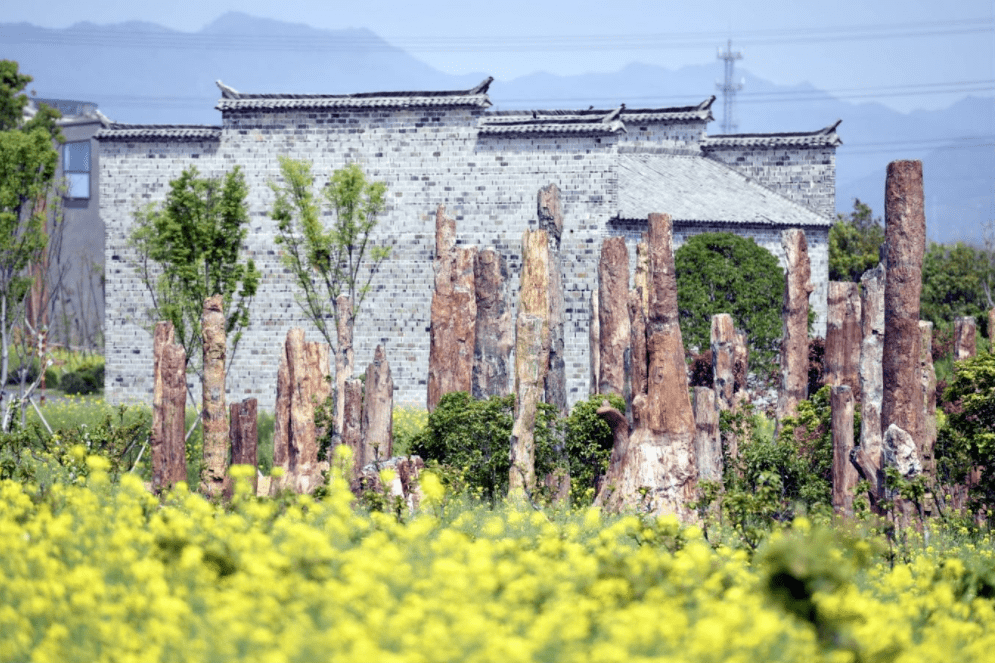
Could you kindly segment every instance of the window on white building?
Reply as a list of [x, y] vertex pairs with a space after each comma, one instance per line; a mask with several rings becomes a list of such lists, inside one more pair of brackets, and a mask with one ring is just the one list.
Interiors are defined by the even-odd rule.
[[63, 170], [68, 186], [66, 197], [73, 199], [90, 199], [90, 171], [91, 165], [90, 141], [66, 143], [63, 147]]

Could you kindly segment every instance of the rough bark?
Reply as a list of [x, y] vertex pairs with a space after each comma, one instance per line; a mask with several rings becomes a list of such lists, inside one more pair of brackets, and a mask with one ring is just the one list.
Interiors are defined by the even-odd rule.
[[317, 431], [314, 420], [314, 404], [311, 397], [317, 392], [318, 372], [312, 368], [308, 351], [311, 344], [305, 342], [305, 332], [298, 327], [288, 331], [285, 344], [289, 373], [290, 398], [288, 436], [289, 465], [288, 484], [295, 493], [311, 493], [320, 481], [320, 472], [317, 467]]
[[649, 309], [650, 286], [649, 279], [649, 252], [648, 233], [643, 233], [641, 240], [637, 243], [636, 250], [636, 265], [633, 282], [634, 289], [641, 289], [642, 295], [642, 307], [644, 317], [648, 317]]
[[159, 369], [162, 381], [162, 417], [161, 432], [162, 436], [161, 453], [162, 460], [158, 483], [154, 479], [153, 484], [156, 488], [163, 489], [182, 481], [188, 482], [185, 435], [185, 413], [187, 395], [186, 372], [186, 353], [181, 345], [170, 343], [163, 348]]
[[[306, 349], [307, 368], [310, 373], [309, 380], [312, 390], [311, 395], [312, 413], [324, 405], [326, 401], [331, 395], [330, 349], [325, 342], [307, 342]], [[316, 424], [315, 434], [317, 446], [319, 446], [327, 431]]]
[[563, 221], [562, 209], [559, 190], [556, 184], [550, 184], [538, 191], [537, 202], [538, 228], [546, 231], [548, 236], [548, 284], [550, 343], [549, 366], [544, 383], [544, 401], [555, 407], [561, 416], [566, 416], [568, 412], [566, 383], [565, 340], [564, 333], [565, 311], [562, 282], [562, 269], [560, 249]]
[[749, 352], [747, 335], [745, 331], [737, 330], [735, 335], [734, 346], [734, 378], [735, 386], [734, 390], [737, 400], [745, 398], [747, 385]]
[[936, 398], [937, 380], [931, 352], [932, 342], [932, 322], [926, 321], [919, 321], [920, 339], [920, 350], [919, 361], [920, 376], [923, 393], [923, 404], [921, 434], [918, 443], [918, 450], [923, 467], [923, 472], [930, 476], [935, 476], [935, 465], [934, 450], [937, 437]]
[[225, 320], [222, 308], [222, 295], [216, 295], [206, 299], [203, 306], [202, 322], [203, 350], [202, 418], [204, 467], [201, 479], [202, 487], [207, 495], [220, 496], [223, 491], [229, 454], [229, 433], [228, 413], [225, 401], [225, 367], [226, 351]]
[[628, 308], [629, 282], [629, 255], [623, 237], [614, 237], [603, 240], [599, 265], [599, 281], [600, 379], [597, 393], [624, 395], [626, 357], [630, 346], [630, 320]]
[[885, 329], [882, 361], [883, 385], [881, 427], [886, 430], [894, 424], [915, 439], [921, 438], [923, 393], [919, 371], [920, 341], [919, 322], [922, 266], [925, 244], [925, 220], [923, 208], [922, 164], [918, 161], [895, 161], [888, 164], [885, 197], [885, 229], [887, 250], [885, 300]]
[[591, 394], [595, 394], [599, 392], [600, 378], [600, 313], [599, 308], [600, 288], [591, 291], [590, 306], [589, 345], [590, 375], [591, 378], [589, 390]]
[[646, 340], [646, 320], [643, 305], [643, 296], [640, 288], [629, 292], [628, 310], [630, 325], [630, 340], [629, 383], [630, 387], [627, 391], [627, 412], [631, 417], [632, 409], [632, 401], [638, 394], [647, 394], [648, 374], [648, 362]]
[[445, 206], [439, 205], [436, 216], [436, 251], [434, 263], [435, 286], [431, 306], [429, 369], [427, 384], [427, 409], [433, 411], [444, 394], [457, 391], [472, 392], [473, 361], [475, 348], [476, 296], [474, 280], [475, 248], [457, 248], [456, 243], [455, 221], [445, 215]]
[[719, 412], [715, 390], [705, 387], [694, 387], [694, 414], [696, 427], [695, 438], [695, 449], [699, 480], [722, 483], [723, 466], [722, 448], [719, 427]]
[[353, 341], [354, 319], [352, 302], [349, 296], [343, 294], [338, 296], [336, 300], [336, 307], [338, 314], [336, 331], [335, 374], [335, 390], [336, 398], [335, 405], [334, 434], [339, 437], [343, 429], [344, 405], [344, 386], [347, 380], [352, 379], [354, 372], [354, 356]]
[[735, 331], [731, 314], [717, 314], [712, 316], [711, 325], [711, 343], [713, 378], [716, 405], [720, 411], [730, 410], [734, 405], [735, 381], [734, 372], [735, 356]]
[[373, 461], [373, 457], [368, 459], [363, 441], [362, 422], [362, 411], [363, 389], [362, 381], [354, 378], [346, 382], [343, 389], [344, 416], [341, 443], [347, 446], [353, 453], [353, 467], [352, 474], [353, 478], [357, 477], [364, 466]]
[[[258, 431], [257, 424], [257, 398], [243, 399], [240, 403], [233, 403], [230, 407], [230, 435], [232, 450], [231, 465], [249, 465], [256, 469], [257, 465]], [[254, 472], [250, 481], [253, 496], [257, 493], [257, 473]]]
[[854, 516], [853, 505], [854, 495], [859, 476], [857, 469], [851, 460], [851, 453], [854, 448], [854, 401], [852, 389], [847, 385], [835, 385], [830, 388], [832, 455], [832, 505], [838, 514], [848, 517]]
[[494, 395], [503, 396], [509, 394], [509, 371], [510, 355], [513, 344], [511, 321], [511, 309], [508, 297], [508, 272], [502, 254], [493, 248], [489, 247], [477, 253], [474, 266], [474, 276], [476, 308], [474, 360], [472, 370], [472, 394], [475, 399], [483, 399]]
[[807, 331], [809, 296], [813, 290], [811, 282], [811, 265], [807, 250], [807, 242], [803, 231], [799, 229], [790, 229], [782, 232], [781, 239], [787, 265], [785, 287], [783, 296], [781, 362], [782, 374], [781, 386], [777, 407], [777, 417], [778, 421], [795, 414], [798, 402], [807, 399], [808, 339]]
[[174, 328], [170, 322], [158, 322], [154, 328], [153, 337], [153, 419], [150, 435], [152, 462], [152, 482], [154, 489], [158, 491], [166, 485], [165, 479], [166, 459], [165, 446], [162, 359], [166, 346], [174, 342]]
[[852, 395], [859, 394], [859, 367], [862, 336], [861, 331], [861, 307], [858, 284], [850, 282], [829, 282], [827, 328], [825, 346], [825, 384], [850, 386]]
[[686, 505], [697, 497], [697, 464], [694, 445], [695, 423], [689, 396], [683, 344], [679, 327], [672, 236], [672, 222], [667, 214], [651, 214], [649, 218], [649, 313], [647, 324], [648, 385], [646, 395], [639, 394], [633, 400], [633, 418], [635, 429], [623, 437], [620, 433], [625, 416], [610, 408], [600, 408], [599, 413], [615, 432], [616, 445], [625, 444], [625, 449], [613, 449], [611, 465], [596, 501], [613, 511], [633, 506], [658, 514], [674, 514], [683, 519], [694, 519], [694, 514]]
[[548, 266], [548, 237], [545, 231], [526, 231], [522, 240], [522, 267], [519, 308], [516, 323], [516, 344], [515, 353], [516, 375], [516, 415], [511, 438], [511, 466], [509, 478], [509, 493], [518, 495], [523, 491], [531, 492], [535, 485], [534, 450], [534, 429], [538, 403], [541, 399], [549, 360], [550, 333], [549, 329]]
[[389, 364], [383, 346], [378, 345], [375, 351], [373, 361], [367, 368], [365, 380], [362, 419], [364, 457], [382, 461], [393, 456], [392, 435], [393, 383]]
[[861, 415], [860, 452], [867, 460], [861, 464], [866, 478], [872, 485], [872, 494], [878, 495], [883, 484], [881, 409], [883, 383], [882, 360], [884, 329], [884, 299], [885, 273], [883, 264], [864, 273], [861, 279], [862, 292], [861, 309], [861, 321], [862, 335], [859, 377], [861, 393], [860, 405]]
[[954, 331], [954, 357], [956, 361], [961, 361], [975, 357], [977, 353], [976, 344], [976, 319], [972, 316], [964, 316], [955, 318]]

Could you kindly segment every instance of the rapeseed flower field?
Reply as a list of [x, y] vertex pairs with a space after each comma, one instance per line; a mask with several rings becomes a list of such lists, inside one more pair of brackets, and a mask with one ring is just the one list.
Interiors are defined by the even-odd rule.
[[492, 509], [451, 500], [435, 475], [424, 473], [422, 511], [401, 521], [389, 514], [358, 512], [342, 477], [333, 476], [322, 500], [301, 496], [262, 500], [248, 495], [249, 467], [232, 468], [241, 482], [232, 503], [215, 505], [182, 485], [158, 499], [132, 473], [112, 482], [107, 461], [78, 447], [71, 451], [89, 469], [72, 482], [38, 485], [0, 481], [0, 662], [213, 661], [497, 662], [538, 661], [644, 662], [711, 661], [892, 661], [904, 663], [992, 660], [995, 649], [995, 565], [990, 538], [956, 545], [921, 544], [905, 559], [887, 560], [873, 551], [875, 543], [799, 518], [754, 554], [707, 542], [698, 526], [680, 526], [674, 518], [607, 517], [594, 508], [546, 513], [514, 502]]

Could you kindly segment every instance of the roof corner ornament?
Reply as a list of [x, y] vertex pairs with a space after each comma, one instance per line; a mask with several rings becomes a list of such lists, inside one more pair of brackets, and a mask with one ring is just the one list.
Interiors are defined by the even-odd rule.
[[468, 95], [472, 95], [487, 94], [490, 85], [494, 80], [493, 76], [488, 76], [485, 80], [475, 87], [468, 91]]
[[837, 119], [834, 123], [830, 125], [823, 129], [820, 133], [822, 135], [829, 135], [835, 132], [835, 131], [842, 121], [841, 119]]
[[95, 112], [98, 119], [103, 128], [109, 128], [115, 124], [112, 120], [111, 120], [98, 109]]
[[231, 87], [226, 85], [219, 79], [215, 81], [222, 94], [222, 98], [227, 99], [237, 99], [240, 95], [237, 90]]
[[709, 110], [712, 105], [716, 99], [716, 95], [711, 95], [710, 97], [702, 102], [697, 106], [697, 110]]
[[623, 103], [616, 109], [612, 111], [602, 119], [602, 123], [609, 124], [619, 119], [620, 115], [625, 109], [625, 104]]

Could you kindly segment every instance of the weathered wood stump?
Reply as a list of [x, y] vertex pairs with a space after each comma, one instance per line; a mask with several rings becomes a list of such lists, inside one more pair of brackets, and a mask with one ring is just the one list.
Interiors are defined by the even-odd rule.
[[721, 411], [730, 410], [734, 407], [735, 379], [734, 373], [735, 353], [735, 331], [731, 314], [717, 314], [712, 316], [711, 323], [711, 344], [713, 379], [717, 407]]
[[829, 282], [827, 328], [825, 343], [825, 384], [834, 385], [846, 385], [850, 387], [852, 396], [859, 393], [859, 368], [862, 337], [861, 330], [861, 305], [858, 284], [850, 282]]
[[390, 458], [393, 453], [392, 418], [394, 384], [384, 348], [379, 344], [375, 350], [373, 362], [368, 366], [365, 378], [362, 417], [363, 452], [364, 457], [380, 461]]
[[163, 346], [158, 368], [161, 381], [161, 416], [158, 435], [160, 435], [157, 454], [155, 440], [153, 440], [153, 487], [157, 490], [165, 489], [181, 481], [188, 482], [185, 436], [185, 418], [187, 393], [186, 374], [186, 354], [182, 346], [174, 343], [169, 343]]
[[562, 270], [560, 248], [563, 225], [563, 216], [559, 190], [556, 184], [552, 183], [539, 190], [537, 198], [538, 228], [546, 231], [548, 236], [548, 281], [550, 344], [549, 365], [544, 382], [544, 401], [556, 408], [560, 416], [566, 417], [568, 413], [567, 399], [564, 325], [565, 321], [565, 306], [562, 282]]
[[340, 437], [344, 422], [344, 386], [347, 380], [352, 379], [354, 372], [354, 365], [355, 361], [353, 343], [354, 319], [354, 311], [352, 301], [348, 295], [342, 294], [336, 298], [336, 309], [338, 313], [336, 329], [335, 376], [335, 396], [334, 434]]
[[[257, 399], [251, 398], [230, 405], [230, 417], [231, 465], [249, 465], [257, 469], [258, 430], [257, 417]], [[258, 474], [254, 471], [250, 481], [252, 490], [251, 494], [255, 496], [258, 484]], [[226, 489], [226, 495], [231, 496], [233, 487], [229, 485]]]
[[832, 505], [837, 514], [849, 517], [854, 515], [853, 503], [856, 485], [859, 479], [857, 468], [851, 460], [851, 453], [854, 448], [854, 401], [852, 389], [849, 385], [835, 385], [830, 388], [832, 456]]
[[509, 393], [510, 354], [513, 346], [510, 303], [508, 299], [508, 273], [503, 256], [491, 246], [477, 253], [474, 266], [474, 276], [476, 308], [474, 360], [472, 370], [472, 396], [476, 399], [484, 399], [494, 395], [503, 396]]
[[884, 265], [879, 266], [864, 273], [861, 279], [862, 291], [861, 298], [861, 328], [862, 334], [859, 376], [860, 389], [861, 427], [858, 453], [863, 459], [859, 464], [865, 478], [872, 484], [871, 494], [875, 500], [880, 498], [883, 485], [881, 406], [883, 385], [882, 360], [884, 329], [884, 296], [885, 278]]
[[640, 287], [629, 292], [628, 309], [630, 325], [630, 349], [628, 357], [627, 386], [624, 390], [627, 410], [631, 424], [632, 400], [636, 394], [647, 394], [648, 370], [648, 361], [646, 341], [646, 319], [643, 304], [644, 298]]
[[695, 387], [693, 404], [696, 429], [695, 436], [695, 449], [699, 480], [721, 483], [724, 467], [719, 426], [719, 413], [715, 391], [706, 387]]
[[808, 367], [808, 316], [809, 296], [813, 290], [811, 280], [811, 265], [807, 250], [807, 243], [804, 232], [798, 228], [782, 231], [781, 240], [787, 263], [785, 287], [783, 296], [781, 362], [782, 373], [781, 386], [777, 407], [777, 417], [778, 421], [795, 414], [798, 402], [807, 399]]
[[630, 317], [628, 307], [629, 285], [629, 255], [623, 237], [614, 237], [603, 240], [598, 270], [599, 284], [600, 378], [598, 393], [624, 395], [626, 357], [630, 347]]
[[202, 323], [203, 351], [202, 415], [204, 467], [201, 478], [202, 489], [208, 496], [221, 496], [226, 478], [229, 453], [229, 433], [228, 413], [225, 400], [225, 371], [226, 349], [225, 320], [221, 295], [215, 295], [206, 299], [203, 306]]
[[360, 472], [363, 467], [376, 460], [369, 456], [363, 440], [362, 419], [363, 383], [358, 379], [351, 379], [346, 382], [344, 388], [344, 418], [341, 439], [341, 443], [347, 446], [353, 453], [352, 475], [354, 479]]

